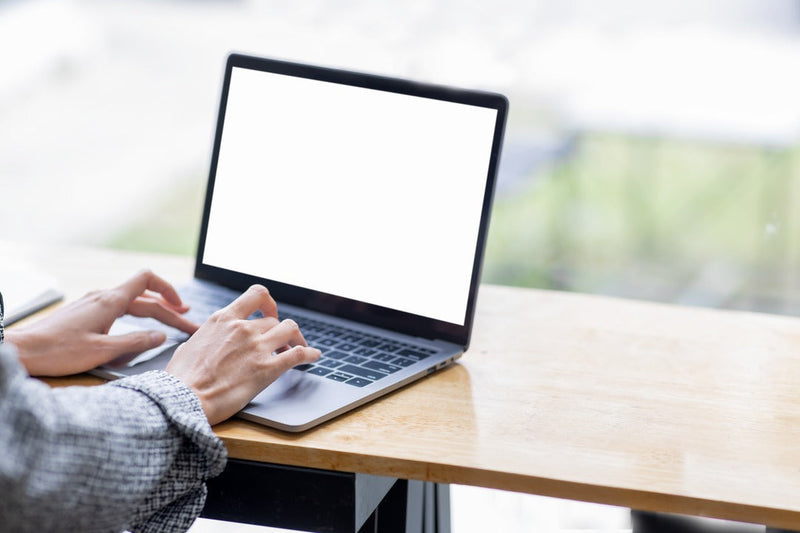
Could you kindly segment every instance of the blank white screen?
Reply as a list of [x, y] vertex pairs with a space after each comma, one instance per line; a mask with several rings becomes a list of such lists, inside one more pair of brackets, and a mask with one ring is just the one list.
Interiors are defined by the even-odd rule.
[[233, 67], [202, 263], [461, 325], [464, 321], [497, 110]]

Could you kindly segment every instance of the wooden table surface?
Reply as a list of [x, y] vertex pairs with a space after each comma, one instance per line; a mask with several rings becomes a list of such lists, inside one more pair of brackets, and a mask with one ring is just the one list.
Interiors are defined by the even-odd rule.
[[[298, 435], [272, 430], [239, 419], [216, 426], [232, 457], [276, 463], [487, 487], [644, 509], [717, 517], [800, 530], [800, 319], [753, 313], [690, 308], [578, 294], [483, 285], [480, 292], [472, 344], [460, 363], [315, 429]], [[190, 259], [94, 249], [30, 247], [0, 242], [0, 262], [8, 253], [42, 266], [59, 277], [70, 298], [92, 288], [114, 285], [145, 265], [178, 283], [192, 275]], [[95, 378], [83, 376], [50, 381], [56, 385], [98, 383]]]

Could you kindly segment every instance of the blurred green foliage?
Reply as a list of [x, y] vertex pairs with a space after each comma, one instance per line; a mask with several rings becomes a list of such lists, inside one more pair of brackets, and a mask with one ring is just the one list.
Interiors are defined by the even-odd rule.
[[796, 292], [800, 257], [800, 148], [770, 148], [655, 138], [595, 134], [582, 136], [570, 158], [554, 164], [512, 190], [498, 191], [488, 245], [483, 279], [494, 283], [603, 293], [649, 299], [731, 307], [763, 308], [771, 300], [780, 300], [779, 308]]

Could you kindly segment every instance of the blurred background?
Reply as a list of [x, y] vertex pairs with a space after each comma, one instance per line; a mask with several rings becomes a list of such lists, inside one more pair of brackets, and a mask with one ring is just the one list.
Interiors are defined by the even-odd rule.
[[575, 0], [421, 1], [186, 1], [0, 0], [0, 226], [8, 239], [78, 243], [191, 255], [195, 248], [224, 60], [230, 50], [504, 92], [512, 103], [484, 275], [488, 282], [610, 294], [643, 299], [797, 314], [800, 309], [800, 211], [793, 209], [800, 199], [800, 2], [796, 0], [681, 0], [665, 3]]
[[800, 210], [800, 118], [800, 0], [677, 0], [661, 3], [620, 0], [370, 1], [140, 0], [0, 0], [0, 226], [3, 238], [22, 241], [84, 244], [189, 255], [194, 254], [225, 56], [234, 51], [502, 92], [510, 98], [511, 108], [484, 271], [486, 282], [605, 294], [686, 304], [800, 315]]

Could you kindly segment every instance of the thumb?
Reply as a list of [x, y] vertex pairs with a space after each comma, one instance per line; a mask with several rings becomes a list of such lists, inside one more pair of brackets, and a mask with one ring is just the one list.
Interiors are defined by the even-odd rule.
[[140, 353], [163, 344], [166, 339], [165, 333], [157, 331], [140, 331], [128, 333], [123, 335], [116, 335], [106, 336], [106, 346], [113, 356], [135, 353]]

